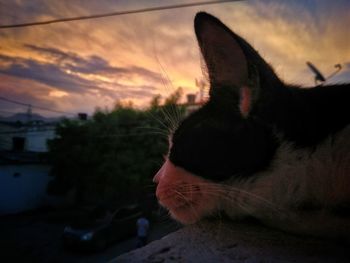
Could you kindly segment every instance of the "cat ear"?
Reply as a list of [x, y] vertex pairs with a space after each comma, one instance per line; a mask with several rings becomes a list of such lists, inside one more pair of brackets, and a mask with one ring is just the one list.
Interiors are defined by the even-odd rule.
[[[241, 38], [235, 34], [216, 18], [208, 14], [201, 12], [196, 15], [195, 22], [195, 30], [199, 45], [207, 67], [212, 91], [212, 89], [220, 89], [224, 87], [232, 87], [235, 91], [239, 98], [239, 108], [243, 116], [247, 116], [252, 106], [253, 101], [256, 99], [259, 87], [259, 74], [257, 69], [254, 64], [247, 57], [246, 53], [250, 54], [252, 48]], [[246, 47], [249, 52], [244, 52]]]
[[231, 31], [216, 18], [208, 14], [201, 12], [196, 15], [195, 20], [195, 28], [196, 34], [201, 51], [207, 66], [211, 84], [216, 84], [222, 86], [241, 86], [246, 81], [248, 77], [247, 62], [244, 54], [241, 48], [235, 39]]

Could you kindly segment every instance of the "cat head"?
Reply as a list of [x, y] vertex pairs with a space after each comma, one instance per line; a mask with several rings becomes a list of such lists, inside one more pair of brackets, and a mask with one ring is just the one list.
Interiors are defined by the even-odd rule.
[[201, 52], [207, 67], [210, 83], [209, 100], [205, 105], [182, 121], [170, 139], [169, 154], [165, 163], [154, 179], [157, 184], [157, 196], [161, 204], [168, 208], [175, 218], [184, 223], [191, 223], [212, 212], [217, 208], [218, 195], [212, 194], [213, 185], [237, 178], [244, 178], [265, 167], [273, 155], [275, 148], [274, 138], [271, 131], [271, 127], [259, 118], [260, 109], [269, 98], [268, 94], [274, 92], [283, 85], [271, 68], [247, 42], [227, 28], [223, 23], [216, 18], [206, 13], [197, 13], [195, 20], [195, 31]]

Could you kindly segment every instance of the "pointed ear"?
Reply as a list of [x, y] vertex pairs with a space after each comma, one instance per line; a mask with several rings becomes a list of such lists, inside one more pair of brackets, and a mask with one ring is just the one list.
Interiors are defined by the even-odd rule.
[[228, 87], [232, 88], [239, 98], [239, 105], [237, 105], [243, 116], [247, 116], [251, 108], [253, 100], [256, 98], [258, 87], [252, 87], [251, 85], [259, 84], [257, 80], [252, 80], [251, 77], [259, 79], [258, 73], [254, 66], [247, 58], [243, 50], [243, 46], [247, 43], [242, 39], [236, 35], [221, 22], [216, 18], [208, 14], [201, 12], [196, 15], [195, 22], [195, 30], [199, 45], [207, 67], [211, 86], [211, 93], [215, 89], [219, 89]]
[[244, 84], [246, 84], [248, 77], [248, 65], [247, 60], [243, 52], [241, 47], [235, 38], [235, 35], [220, 21], [216, 18], [208, 14], [202, 12], [197, 14], [195, 20], [195, 28], [196, 34], [201, 51], [207, 66], [211, 84], [222, 86], [234, 86], [239, 87]]

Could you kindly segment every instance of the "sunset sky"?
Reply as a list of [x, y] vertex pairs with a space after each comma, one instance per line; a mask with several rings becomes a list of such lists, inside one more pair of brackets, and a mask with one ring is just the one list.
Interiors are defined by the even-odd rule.
[[[249, 41], [273, 67], [282, 79], [289, 83], [305, 85], [313, 85], [314, 81], [313, 76], [306, 66], [305, 61], [311, 61], [328, 77], [334, 70], [334, 65], [340, 63], [344, 68], [331, 82], [350, 82], [350, 0], [302, 0], [296, 1], [248, 0], [220, 4], [151, 12], [22, 28], [0, 29], [0, 96], [12, 100], [74, 114], [78, 112], [92, 113], [96, 107], [111, 109], [117, 100], [126, 101], [132, 100], [137, 107], [146, 107], [153, 96], [160, 94], [165, 97], [176, 88], [181, 86], [185, 93], [196, 93], [195, 79], [203, 78], [199, 53], [193, 29], [193, 20], [197, 11], [205, 11], [218, 17], [233, 30]], [[139, 1], [133, 0], [0, 0], [0, 25], [21, 23], [128, 10], [195, 2], [199, 0], [176, 0], [172, 1], [158, 0]], [[26, 111], [27, 107], [0, 100], [0, 115], [7, 116], [13, 113]], [[57, 114], [32, 108], [34, 112], [47, 116], [57, 116]]]

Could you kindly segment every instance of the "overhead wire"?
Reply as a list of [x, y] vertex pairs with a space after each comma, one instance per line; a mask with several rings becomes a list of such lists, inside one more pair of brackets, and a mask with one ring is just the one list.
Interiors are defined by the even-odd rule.
[[26, 27], [44, 25], [66, 22], [82, 20], [102, 18], [107, 17], [124, 15], [141, 13], [158, 11], [165, 10], [182, 8], [198, 6], [203, 5], [208, 5], [219, 4], [229, 2], [245, 1], [243, 0], [219, 0], [217, 1], [211, 1], [193, 2], [185, 4], [181, 4], [162, 6], [153, 7], [122, 11], [118, 11], [114, 12], [83, 16], [71, 17], [54, 19], [50, 20], [33, 22], [21, 23], [16, 24], [0, 25], [0, 29]]
[[55, 113], [70, 115], [76, 115], [76, 114], [68, 112], [60, 111], [52, 109], [45, 107], [35, 105], [27, 103], [25, 103], [10, 99], [0, 96], [0, 100], [15, 104], [24, 106], [38, 109]]
[[[162, 6], [130, 10], [107, 13], [98, 14], [86, 16], [81, 16], [64, 18], [48, 20], [44, 21], [33, 22], [14, 24], [0, 25], [0, 29], [11, 28], [28, 27], [33, 26], [46, 25], [55, 23], [66, 22], [81, 20], [94, 19], [106, 17], [116, 16], [141, 13], [157, 11], [173, 9], [183, 8], [204, 5], [208, 5], [219, 4], [228, 2], [245, 1], [243, 0], [220, 0], [216, 1], [208, 1], [194, 2], [183, 4], [181, 4]], [[0, 100], [6, 101], [15, 104], [38, 109], [55, 113], [71, 115], [76, 115], [68, 112], [54, 110], [49, 108], [44, 107], [21, 102], [10, 99], [4, 97], [0, 97]]]

